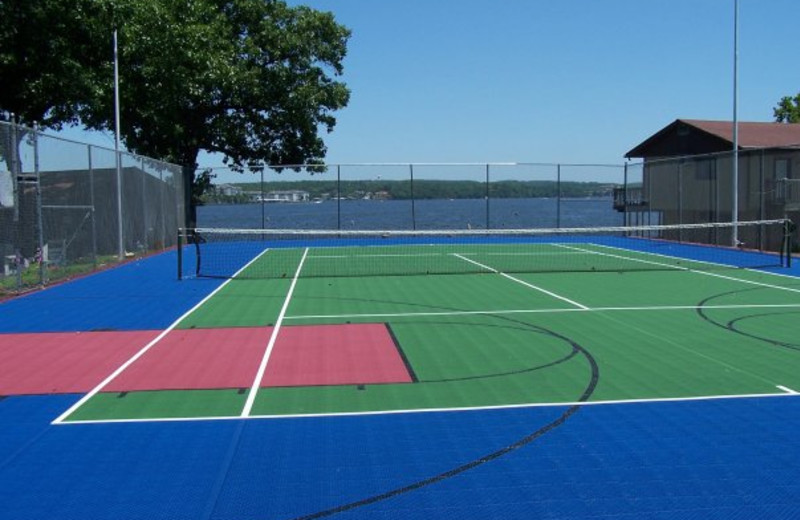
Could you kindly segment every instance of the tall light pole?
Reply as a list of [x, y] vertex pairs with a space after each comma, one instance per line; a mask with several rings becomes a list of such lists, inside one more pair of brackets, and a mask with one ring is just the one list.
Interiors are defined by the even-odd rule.
[[120, 113], [119, 90], [119, 67], [117, 37], [117, 30], [115, 29], [113, 33], [114, 69], [114, 96], [115, 118], [115, 145], [116, 167], [117, 199], [118, 239], [118, 257], [120, 261], [124, 258], [123, 218], [122, 189], [121, 161], [120, 150]]
[[739, 0], [734, 0], [734, 52], [733, 105], [733, 158], [732, 181], [732, 246], [735, 247], [739, 246], [738, 228], [739, 162], [738, 110], [738, 65], [739, 53], [738, 49], [739, 43]]

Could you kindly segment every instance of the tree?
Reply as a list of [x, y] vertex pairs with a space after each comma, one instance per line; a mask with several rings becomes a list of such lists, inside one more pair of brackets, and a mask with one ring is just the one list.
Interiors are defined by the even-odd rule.
[[[333, 112], [347, 105], [350, 90], [335, 78], [340, 75], [350, 31], [335, 22], [333, 15], [304, 7], [291, 7], [279, 0], [157, 0], [151, 1], [117, 0], [115, 17], [119, 26], [120, 57], [121, 131], [125, 144], [131, 151], [184, 165], [184, 183], [188, 189], [194, 180], [199, 151], [220, 152], [234, 168], [242, 169], [265, 164], [296, 164], [322, 161], [327, 150], [317, 130], [332, 131], [336, 121]], [[109, 83], [95, 90], [95, 97], [80, 116], [93, 129], [113, 129], [113, 92]], [[195, 224], [194, 204], [187, 204], [189, 226]]]
[[781, 99], [777, 107], [774, 108], [774, 116], [777, 122], [792, 123], [800, 123], [800, 94], [793, 97], [786, 96]]

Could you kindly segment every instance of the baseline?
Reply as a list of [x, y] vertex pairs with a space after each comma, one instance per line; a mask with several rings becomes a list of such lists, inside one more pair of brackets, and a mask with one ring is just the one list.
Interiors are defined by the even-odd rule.
[[99, 419], [79, 420], [59, 423], [60, 426], [96, 424], [157, 423], [213, 421], [248, 420], [270, 420], [335, 417], [348, 417], [440, 413], [453, 413], [477, 411], [541, 408], [586, 407], [616, 405], [658, 403], [671, 403], [764, 398], [800, 398], [800, 393], [782, 386], [776, 386], [778, 392], [772, 393], [740, 394], [727, 394], [703, 396], [647, 398], [640, 399], [561, 402], [523, 403], [468, 407], [400, 409], [345, 412], [267, 415], [188, 417], [143, 418], [120, 419]]

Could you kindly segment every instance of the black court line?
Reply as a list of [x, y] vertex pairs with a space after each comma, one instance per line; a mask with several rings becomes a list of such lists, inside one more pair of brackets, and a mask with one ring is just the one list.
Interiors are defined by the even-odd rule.
[[[312, 520], [332, 516], [376, 503], [385, 500], [440, 482], [497, 459], [527, 445], [539, 438], [561, 426], [573, 415], [581, 409], [580, 403], [570, 406], [556, 419], [506, 447], [447, 471], [420, 481], [357, 501], [296, 518], [293, 520]], [[591, 376], [587, 386], [577, 401], [581, 403], [588, 401], [594, 392], [599, 381], [599, 366], [588, 350], [569, 338], [554, 331], [530, 324], [505, 316], [494, 315], [496, 318], [518, 324], [553, 336], [569, 343], [576, 352], [584, 356], [591, 368]]]
[[411, 378], [413, 383], [420, 382], [408, 358], [394, 332], [390, 324], [388, 323], [383, 323], [388, 332]]
[[789, 343], [749, 333], [737, 328], [737, 324], [743, 320], [763, 317], [787, 314], [794, 314], [798, 311], [784, 311], [768, 313], [758, 313], [746, 314], [724, 323], [717, 321], [709, 316], [705, 307], [712, 300], [726, 296], [737, 295], [748, 292], [762, 290], [766, 289], [761, 287], [756, 287], [725, 292], [710, 296], [700, 301], [697, 305], [697, 314], [708, 323], [718, 327], [743, 336], [769, 344], [778, 347], [794, 350], [800, 350], [800, 344]]
[[[559, 358], [547, 363], [540, 365], [535, 365], [518, 369], [492, 373], [458, 377], [437, 379], [427, 379], [419, 380], [420, 383], [448, 383], [465, 381], [482, 380], [511, 376], [533, 372], [548, 368], [553, 367], [570, 360], [580, 353], [573, 347], [569, 353]], [[433, 325], [469, 327], [488, 327], [515, 330], [521, 330], [527, 332], [534, 332], [538, 334], [551, 335], [550, 331], [534, 325], [528, 324], [524, 327], [483, 323], [478, 324], [466, 322], [451, 322], [443, 321], [439, 322], [427, 321], [423, 325]], [[486, 316], [499, 317], [498, 315], [490, 314], [486, 314]], [[539, 330], [531, 331], [532, 327]], [[410, 324], [415, 322], [405, 322], [403, 323]]]

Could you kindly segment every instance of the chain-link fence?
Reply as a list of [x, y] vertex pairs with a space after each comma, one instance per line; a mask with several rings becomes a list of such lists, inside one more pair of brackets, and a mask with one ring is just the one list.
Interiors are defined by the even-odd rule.
[[[734, 156], [733, 152], [649, 160], [626, 165], [626, 186], [615, 191], [615, 205], [627, 215], [626, 222], [630, 224], [688, 224], [718, 222], [748, 221], [789, 218], [796, 222], [800, 216], [800, 191], [793, 189], [792, 173], [800, 171], [800, 148], [763, 148], [738, 151], [738, 173], [734, 175]], [[681, 236], [671, 237], [682, 241], [765, 250], [777, 250], [783, 242], [779, 229], [770, 234], [758, 228], [752, 228], [735, 237], [732, 230], [704, 230], [702, 236], [685, 232]], [[738, 195], [734, 203], [734, 191]]]
[[114, 150], [75, 142], [43, 134], [35, 129], [0, 121], [0, 254], [3, 260], [0, 275], [0, 296], [15, 293], [101, 268], [105, 266], [176, 245], [175, 230], [184, 224], [184, 197], [179, 166], [125, 153], [116, 154]]
[[508, 229], [622, 225], [624, 216], [613, 208], [612, 191], [624, 183], [624, 167], [620, 165], [587, 165], [512, 163], [404, 164], [330, 164], [322, 166], [267, 167], [257, 172], [238, 172], [222, 168], [212, 170], [212, 188], [205, 196], [205, 204], [198, 208], [198, 226], [220, 228], [409, 230], [422, 229]]

